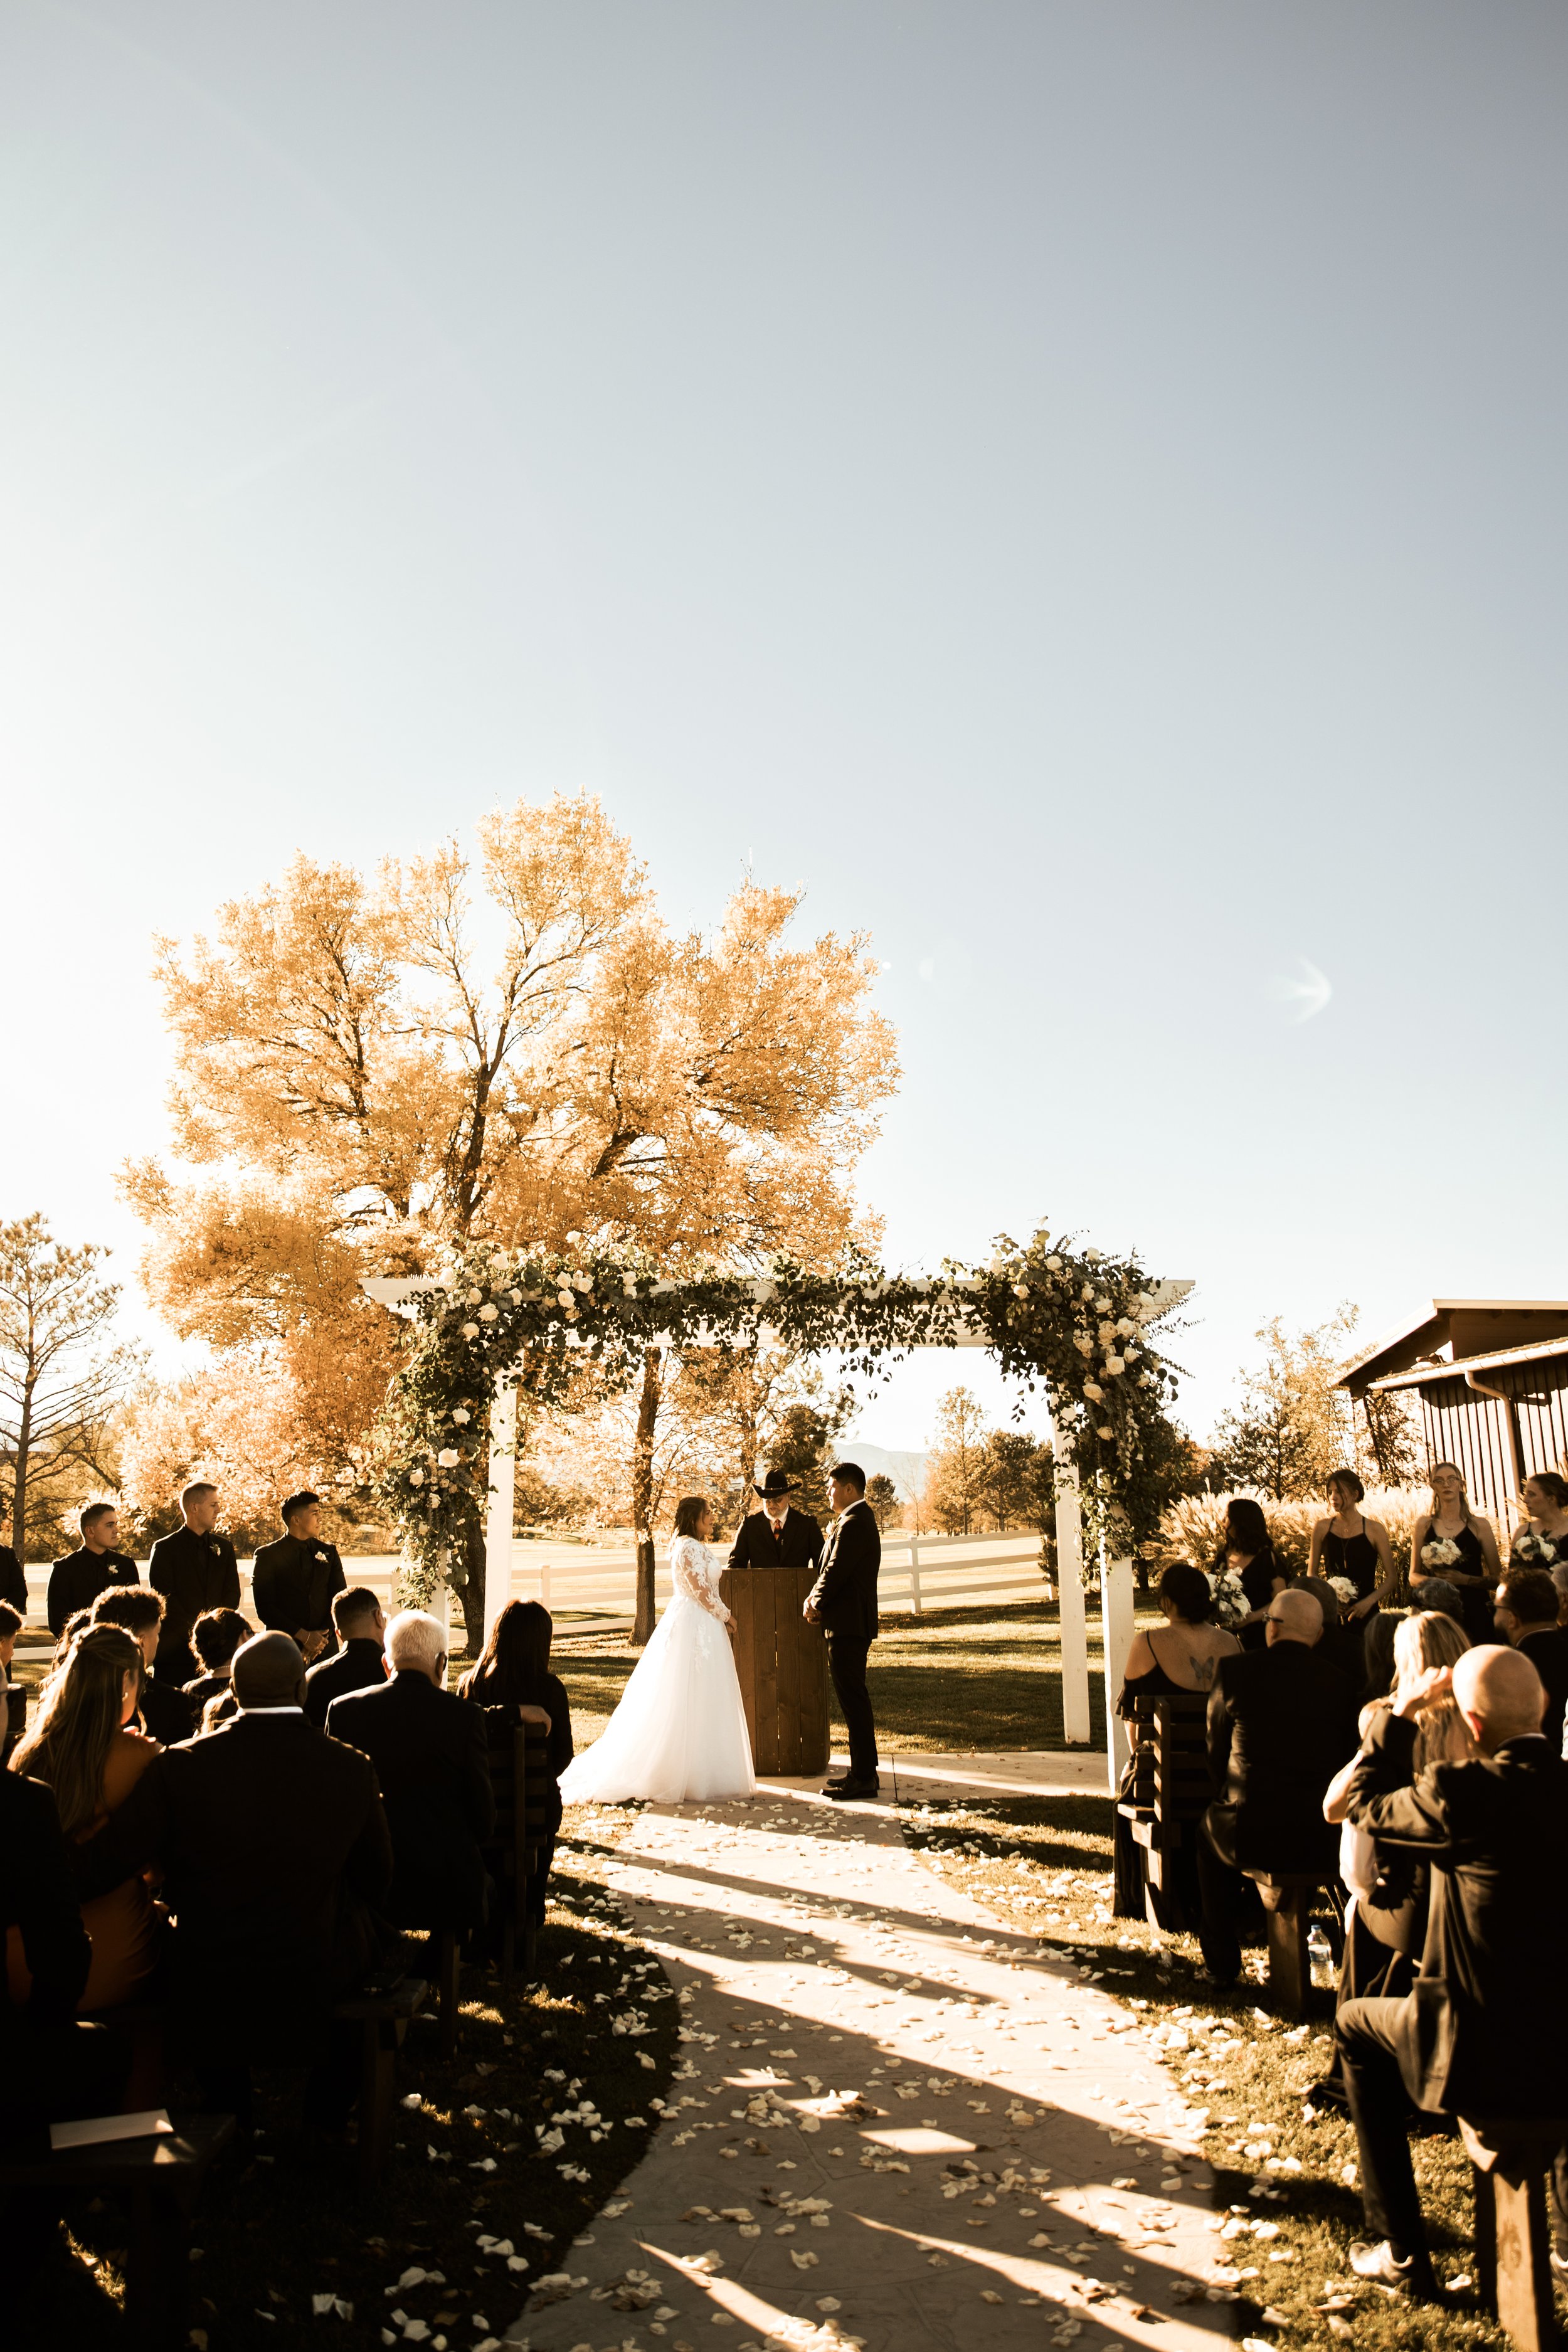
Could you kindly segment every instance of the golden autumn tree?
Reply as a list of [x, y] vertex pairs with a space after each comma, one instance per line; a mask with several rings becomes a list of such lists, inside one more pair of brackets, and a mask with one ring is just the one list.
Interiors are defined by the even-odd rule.
[[[455, 843], [367, 874], [299, 855], [280, 881], [220, 909], [211, 937], [160, 943], [160, 974], [175, 1053], [171, 1110], [183, 1177], [148, 1161], [126, 1170], [124, 1185], [152, 1230], [144, 1277], [175, 1329], [259, 1356], [321, 1434], [317, 1458], [345, 1481], [384, 1386], [400, 1327], [362, 1299], [362, 1276], [419, 1272], [443, 1243], [476, 1238], [561, 1244], [573, 1233], [609, 1233], [641, 1244], [669, 1272], [698, 1263], [757, 1264], [784, 1250], [807, 1265], [830, 1265], [857, 1230], [849, 1179], [898, 1075], [891, 1031], [868, 1003], [875, 969], [862, 935], [793, 940], [801, 893], [743, 884], [711, 935], [674, 933], [662, 920], [645, 871], [594, 797], [558, 797], [481, 818], [472, 856]], [[650, 1349], [636, 1445], [649, 1472], [663, 1367]], [[634, 1514], [646, 1528], [649, 1498], [634, 1482]]]

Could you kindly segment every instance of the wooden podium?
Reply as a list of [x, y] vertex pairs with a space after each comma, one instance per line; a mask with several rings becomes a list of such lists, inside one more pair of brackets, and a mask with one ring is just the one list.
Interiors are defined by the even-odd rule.
[[731, 1633], [757, 1773], [806, 1776], [825, 1771], [829, 1760], [828, 1673], [826, 1640], [821, 1627], [805, 1622], [801, 1609], [817, 1577], [814, 1568], [750, 1568], [725, 1571], [720, 1591], [736, 1621]]

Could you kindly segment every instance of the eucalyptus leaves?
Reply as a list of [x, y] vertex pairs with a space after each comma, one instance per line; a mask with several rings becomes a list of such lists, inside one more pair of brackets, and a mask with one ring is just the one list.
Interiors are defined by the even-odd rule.
[[1003, 1236], [988, 1266], [971, 1269], [950, 1260], [931, 1281], [892, 1276], [865, 1260], [826, 1277], [779, 1260], [763, 1279], [699, 1266], [674, 1278], [612, 1245], [571, 1236], [566, 1256], [471, 1246], [450, 1256], [415, 1303], [420, 1328], [395, 1381], [379, 1433], [379, 1487], [418, 1567], [437, 1573], [470, 1538], [485, 1510], [490, 1403], [499, 1381], [511, 1376], [538, 1405], [563, 1403], [591, 1365], [597, 1381], [616, 1388], [632, 1381], [651, 1342], [682, 1347], [750, 1347], [765, 1332], [802, 1350], [842, 1353], [850, 1369], [868, 1373], [909, 1349], [983, 1334], [1008, 1377], [1044, 1390], [1054, 1423], [1078, 1472], [1089, 1526], [1120, 1516], [1138, 1534], [1158, 1510], [1149, 1446], [1174, 1389], [1174, 1372], [1153, 1346], [1159, 1287], [1135, 1258], [1079, 1249], [1042, 1230], [1024, 1247]]

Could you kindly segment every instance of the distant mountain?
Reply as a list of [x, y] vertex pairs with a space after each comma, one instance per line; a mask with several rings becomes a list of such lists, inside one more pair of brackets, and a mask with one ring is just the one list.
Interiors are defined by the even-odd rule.
[[879, 1474], [892, 1479], [900, 1504], [914, 1501], [924, 1486], [928, 1456], [922, 1452], [892, 1451], [853, 1438], [844, 1439], [841, 1450], [865, 1470], [868, 1479]]

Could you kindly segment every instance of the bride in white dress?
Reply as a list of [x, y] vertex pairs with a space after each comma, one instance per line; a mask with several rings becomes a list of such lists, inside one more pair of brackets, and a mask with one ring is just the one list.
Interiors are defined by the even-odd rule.
[[710, 1546], [715, 1521], [702, 1497], [687, 1497], [678, 1506], [670, 1559], [673, 1596], [637, 1665], [605, 1730], [561, 1776], [560, 1790], [563, 1801], [647, 1800], [667, 1803], [752, 1796], [756, 1786], [748, 1729], [727, 1627], [733, 1622], [719, 1593], [719, 1580], [728, 1562]]

